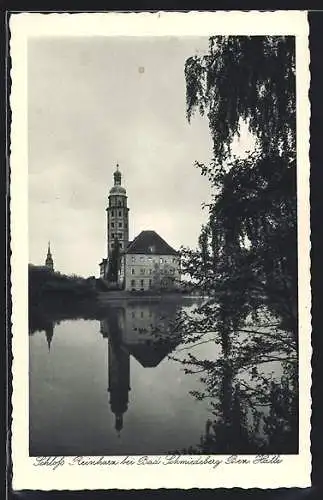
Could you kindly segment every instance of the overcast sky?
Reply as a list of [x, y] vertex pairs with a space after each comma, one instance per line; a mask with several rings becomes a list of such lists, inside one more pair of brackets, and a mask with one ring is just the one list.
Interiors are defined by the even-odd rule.
[[209, 183], [193, 165], [195, 160], [206, 162], [211, 159], [211, 142], [207, 121], [197, 116], [189, 125], [186, 117], [184, 66], [186, 58], [198, 52], [205, 53], [208, 45], [208, 38], [92, 38], [36, 39], [29, 40], [28, 52], [29, 208], [29, 261], [38, 265], [44, 263], [49, 239], [51, 244], [55, 267], [60, 272], [86, 276], [99, 274], [98, 264], [106, 254], [106, 211], [108, 193], [113, 183], [113, 172], [118, 161], [123, 176], [122, 183], [127, 189], [131, 239], [144, 229], [154, 229], [176, 250], [181, 245], [196, 246], [201, 226], [208, 214], [201, 209], [201, 203], [210, 199]]

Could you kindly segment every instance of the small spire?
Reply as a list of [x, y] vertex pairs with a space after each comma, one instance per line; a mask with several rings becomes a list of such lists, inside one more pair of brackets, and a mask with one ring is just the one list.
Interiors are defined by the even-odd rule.
[[49, 268], [50, 268], [53, 272], [54, 268], [53, 260], [50, 247], [50, 241], [48, 241], [48, 247], [47, 256], [45, 262], [45, 266]]
[[50, 352], [50, 349], [53, 336], [54, 332], [53, 326], [50, 326], [49, 328], [45, 330], [45, 332], [48, 348], [48, 352]]

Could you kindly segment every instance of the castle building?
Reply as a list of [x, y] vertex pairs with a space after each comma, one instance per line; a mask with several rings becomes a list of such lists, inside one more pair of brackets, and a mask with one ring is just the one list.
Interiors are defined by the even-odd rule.
[[[118, 164], [114, 176], [114, 185], [109, 192], [107, 212], [107, 258], [104, 258], [100, 264], [100, 278], [107, 280], [117, 282], [122, 289], [134, 291], [144, 291], [152, 289], [172, 289], [177, 286], [180, 280], [180, 261], [178, 252], [169, 245], [162, 237], [152, 230], [142, 231], [133, 241], [129, 241], [129, 209], [127, 205], [127, 197], [125, 188], [121, 186], [121, 174]], [[112, 269], [118, 261], [118, 274], [113, 274]]]
[[180, 307], [179, 302], [165, 302], [161, 308], [160, 302], [153, 303], [149, 301], [138, 301], [130, 299], [125, 306], [124, 302], [111, 305], [108, 316], [100, 321], [100, 331], [104, 339], [108, 339], [108, 390], [111, 410], [114, 415], [115, 429], [119, 436], [124, 426], [125, 417], [128, 409], [129, 401], [129, 394], [131, 390], [130, 378], [131, 374], [131, 364], [134, 359], [145, 369], [150, 369], [158, 366], [163, 359], [177, 346], [180, 340], [179, 336], [174, 335], [170, 327]]
[[124, 257], [125, 263], [125, 289], [134, 291], [138, 289], [142, 291], [152, 289], [158, 290], [163, 289], [171, 290], [179, 283], [180, 277], [180, 269], [178, 253], [169, 245], [155, 231], [149, 230], [141, 232], [128, 246]]
[[45, 266], [49, 268], [50, 270], [54, 271], [54, 265], [52, 256], [50, 246], [50, 242], [48, 242], [48, 249], [46, 258], [45, 262]]

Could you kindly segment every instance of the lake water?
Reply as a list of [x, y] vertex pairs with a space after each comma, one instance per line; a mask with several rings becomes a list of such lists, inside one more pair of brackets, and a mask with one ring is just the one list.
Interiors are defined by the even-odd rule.
[[[180, 354], [185, 346], [181, 345], [169, 326], [176, 314], [182, 307], [189, 309], [190, 305], [171, 302], [150, 302], [132, 300], [124, 303], [116, 302], [100, 320], [66, 320], [50, 325], [44, 330], [35, 330], [30, 336], [30, 456], [69, 455], [107, 455], [164, 454], [198, 445], [208, 419], [212, 417], [209, 399], [197, 401], [189, 392], [204, 389], [199, 374], [185, 374], [182, 364], [168, 357]], [[219, 347], [214, 343], [198, 345], [192, 352], [203, 358], [216, 359], [219, 354]], [[154, 333], [157, 328], [160, 334]]]

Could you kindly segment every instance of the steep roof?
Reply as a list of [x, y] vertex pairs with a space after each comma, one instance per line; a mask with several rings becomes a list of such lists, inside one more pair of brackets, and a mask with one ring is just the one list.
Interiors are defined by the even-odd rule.
[[144, 367], [154, 367], [158, 366], [161, 361], [175, 348], [171, 343], [167, 343], [167, 344], [160, 346], [157, 344], [153, 344], [149, 345], [145, 344], [127, 344], [127, 347], [131, 355]]
[[128, 246], [126, 252], [128, 254], [146, 254], [169, 255], [177, 255], [177, 251], [172, 248], [165, 240], [154, 231], [150, 230], [145, 230], [140, 233]]

